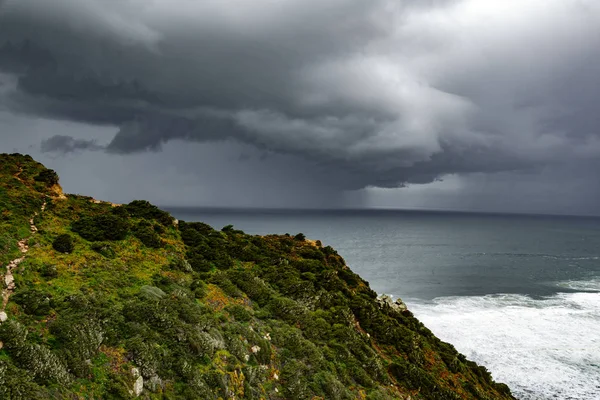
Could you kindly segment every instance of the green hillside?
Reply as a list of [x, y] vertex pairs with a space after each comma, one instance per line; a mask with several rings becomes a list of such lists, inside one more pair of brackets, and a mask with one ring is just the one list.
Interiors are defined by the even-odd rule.
[[378, 298], [367, 282], [352, 272], [333, 248], [297, 235], [252, 236], [228, 226], [218, 231], [200, 222], [181, 222], [143, 200], [119, 206], [78, 195], [63, 195], [56, 175], [27, 155], [0, 155], [0, 260], [4, 299], [0, 328], [0, 399], [313, 399], [513, 399], [506, 385], [495, 383], [486, 369], [468, 360], [449, 344], [440, 341], [401, 304]]

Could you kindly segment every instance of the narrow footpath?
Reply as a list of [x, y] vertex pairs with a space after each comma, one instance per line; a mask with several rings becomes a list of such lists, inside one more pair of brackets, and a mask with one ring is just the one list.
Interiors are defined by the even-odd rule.
[[[18, 247], [22, 255], [22, 256], [9, 262], [6, 267], [6, 272], [3, 277], [4, 287], [2, 291], [2, 306], [0, 309], [0, 323], [6, 321], [8, 317], [5, 311], [8, 302], [16, 287], [14, 279], [13, 273], [19, 265], [21, 263], [25, 260], [26, 254], [29, 250], [28, 242], [31, 237], [23, 239], [18, 242]], [[34, 225], [34, 218], [40, 214], [37, 211], [29, 222], [32, 235], [38, 232], [38, 228]], [[41, 208], [41, 212], [44, 212], [46, 206], [46, 202], [44, 202]]]

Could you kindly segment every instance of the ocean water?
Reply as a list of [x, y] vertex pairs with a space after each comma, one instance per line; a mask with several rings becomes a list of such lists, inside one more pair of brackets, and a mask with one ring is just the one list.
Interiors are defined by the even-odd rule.
[[217, 228], [230, 224], [249, 233], [303, 233], [337, 249], [351, 268], [369, 282], [373, 290], [402, 298], [417, 317], [441, 339], [451, 343], [469, 358], [486, 366], [497, 380], [508, 384], [517, 398], [528, 400], [566, 399], [589, 400], [600, 399], [600, 218], [375, 210], [347, 211], [318, 211], [170, 209], [175, 217], [188, 221], [203, 221]]

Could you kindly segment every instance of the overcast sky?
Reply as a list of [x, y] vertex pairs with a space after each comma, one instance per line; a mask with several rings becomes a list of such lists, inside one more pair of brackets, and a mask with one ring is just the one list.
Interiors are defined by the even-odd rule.
[[143, 197], [161, 205], [301, 207], [395, 207], [582, 214], [600, 214], [600, 3], [596, 0], [193, 0], [0, 0], [0, 152], [26, 152], [60, 173], [64, 190], [119, 202]]

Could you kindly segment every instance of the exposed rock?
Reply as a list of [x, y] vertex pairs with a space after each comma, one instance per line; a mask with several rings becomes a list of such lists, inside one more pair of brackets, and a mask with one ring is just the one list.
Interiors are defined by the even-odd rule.
[[144, 381], [142, 376], [139, 376], [135, 382], [133, 388], [134, 395], [137, 397], [142, 393], [144, 385]]
[[256, 353], [255, 354], [259, 352], [262, 349], [259, 346], [255, 345], [254, 347], [253, 345], [251, 349], [252, 353]]
[[398, 299], [394, 302], [392, 298], [393, 297], [386, 294], [382, 294], [377, 299], [377, 301], [380, 305], [384, 306], [386, 305], [393, 309], [397, 311], [402, 312], [407, 310], [407, 306], [406, 305], [401, 299]]
[[407, 306], [406, 305], [401, 299], [397, 299], [394, 304], [396, 309], [397, 309], [400, 311], [405, 311], [407, 310]]
[[14, 279], [13, 275], [11, 274], [7, 274], [5, 277], [5, 284], [8, 289], [11, 290], [15, 288]]
[[138, 368], [132, 368], [131, 372], [132, 376], [136, 379], [133, 386], [133, 394], [136, 398], [137, 397], [142, 393], [144, 386], [144, 380], [142, 376], [141, 377], [140, 372]]
[[5, 322], [8, 318], [7, 313], [3, 311], [1, 312], [0, 313], [0, 322]]

